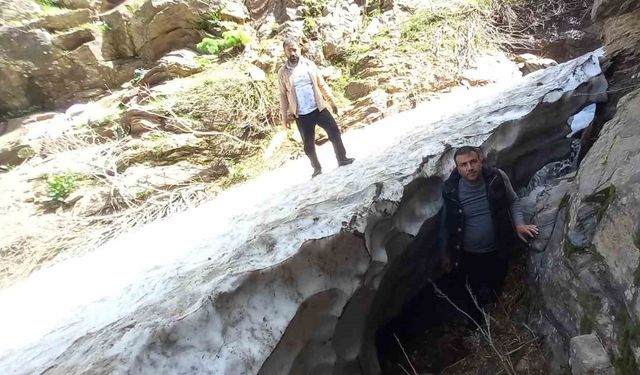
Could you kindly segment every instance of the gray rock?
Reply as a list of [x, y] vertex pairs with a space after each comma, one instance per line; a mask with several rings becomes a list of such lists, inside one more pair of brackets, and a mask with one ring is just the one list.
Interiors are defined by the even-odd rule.
[[68, 104], [78, 99], [103, 92], [106, 88], [116, 86], [129, 79], [133, 73], [133, 67], [130, 62], [106, 62], [102, 57], [98, 41], [89, 41], [89, 33], [81, 30], [63, 34], [54, 38], [48, 33], [42, 30], [22, 27], [0, 27], [0, 78], [4, 83], [0, 88], [0, 111], [9, 111], [37, 106], [58, 106]]
[[24, 20], [33, 18], [40, 14], [42, 11], [41, 7], [34, 1], [28, 0], [0, 0], [0, 25], [10, 23], [12, 22], [19, 23]]
[[355, 1], [351, 0], [347, 1], [335, 0], [331, 0], [327, 2], [326, 7], [329, 11], [327, 15], [321, 18], [318, 22], [321, 38], [324, 42], [324, 54], [326, 58], [330, 59], [345, 52], [350, 42], [356, 35], [362, 19], [361, 14], [362, 10]]
[[352, 81], [346, 86], [345, 92], [348, 98], [354, 100], [359, 99], [369, 94], [375, 90], [376, 86], [369, 82], [363, 81]]
[[130, 24], [132, 15], [125, 6], [113, 10], [101, 16], [101, 21], [105, 24], [108, 29], [102, 33], [102, 54], [106, 60], [114, 60], [134, 57], [138, 55], [131, 34], [131, 28]]
[[79, 29], [57, 34], [53, 37], [52, 42], [53, 45], [63, 50], [71, 51], [77, 48], [83, 44], [93, 41], [95, 38], [91, 29]]
[[530, 54], [521, 54], [516, 56], [515, 61], [517, 63], [520, 70], [524, 75], [532, 73], [538, 70], [546, 68], [550, 66], [557, 65], [556, 61], [548, 58], [544, 58]]
[[77, 10], [72, 10], [61, 13], [53, 14], [44, 16], [41, 20], [37, 20], [27, 25], [32, 28], [42, 28], [51, 31], [64, 31], [88, 23], [92, 21], [92, 12], [88, 9], [79, 9]]
[[571, 366], [572, 375], [613, 375], [615, 372], [609, 358], [597, 336], [591, 334], [574, 337], [570, 340]]
[[96, 189], [95, 187], [93, 188], [80, 189], [71, 193], [64, 201], [74, 201], [75, 203], [72, 209], [72, 214], [75, 216], [86, 217], [96, 215], [98, 214], [109, 206], [111, 197], [111, 189], [105, 187]]
[[640, 7], [640, 3], [634, 0], [595, 0], [591, 12], [591, 16], [593, 20], [602, 20], [608, 17], [619, 15], [630, 12]]
[[201, 15], [214, 10], [215, 5], [197, 1], [189, 1], [185, 2], [169, 0], [147, 0], [142, 5], [132, 16], [129, 23], [129, 34], [138, 55], [148, 61], [154, 61], [171, 51], [183, 48], [190, 48], [195, 49], [195, 45], [202, 39], [203, 35], [196, 29], [198, 22], [202, 19]]
[[158, 60], [155, 66], [148, 70], [138, 84], [152, 86], [168, 80], [192, 75], [202, 71], [203, 69], [195, 60], [197, 53], [191, 50], [184, 49], [175, 51], [169, 53]]
[[247, 7], [242, 3], [236, 2], [232, 2], [227, 4], [221, 9], [220, 14], [221, 19], [235, 22], [240, 23], [244, 23], [250, 19], [249, 13]]
[[[640, 141], [640, 91], [634, 91], [619, 101], [615, 117], [603, 126], [599, 138], [582, 161], [576, 176], [570, 184], [568, 199], [563, 199], [549, 241], [545, 240], [546, 232], [542, 234], [540, 240], [546, 241], [545, 252], [531, 255], [529, 271], [529, 276], [542, 302], [541, 314], [547, 317], [561, 336], [570, 337], [593, 332], [601, 337], [605, 351], [614, 353], [628, 363], [638, 363], [636, 341], [622, 338], [633, 334], [632, 326], [640, 317], [640, 305], [637, 292], [638, 282], [638, 266], [640, 262], [639, 230], [640, 210], [640, 187], [638, 183], [640, 174], [640, 151], [637, 146]], [[537, 200], [536, 212], [545, 213], [545, 200]], [[637, 367], [629, 371], [638, 371]]]

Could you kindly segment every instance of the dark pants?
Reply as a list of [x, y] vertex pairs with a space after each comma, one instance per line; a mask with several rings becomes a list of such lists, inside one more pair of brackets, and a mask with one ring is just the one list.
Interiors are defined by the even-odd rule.
[[330, 141], [332, 142], [336, 158], [340, 162], [346, 159], [346, 151], [342, 142], [340, 131], [336, 122], [330, 112], [326, 109], [319, 111], [317, 109], [308, 114], [299, 116], [296, 120], [296, 123], [304, 144], [304, 151], [310, 160], [314, 170], [320, 170], [321, 166], [317, 157], [315, 147], [315, 126], [318, 125], [323, 128], [326, 132]]
[[471, 299], [466, 288], [466, 284], [468, 283], [472, 292], [480, 307], [495, 301], [497, 297], [500, 293], [507, 273], [509, 260], [508, 257], [500, 256], [497, 251], [486, 253], [472, 253], [463, 251], [462, 253], [459, 270], [461, 282], [465, 295], [469, 296], [466, 303], [467, 307], [466, 311], [480, 324], [482, 315]]

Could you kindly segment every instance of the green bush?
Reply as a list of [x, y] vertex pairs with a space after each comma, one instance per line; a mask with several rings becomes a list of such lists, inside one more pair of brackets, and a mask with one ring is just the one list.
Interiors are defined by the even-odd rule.
[[105, 32], [109, 31], [112, 29], [109, 23], [108, 23], [104, 21], [99, 21], [98, 23], [97, 21], [97, 26], [100, 31], [104, 33]]
[[240, 46], [246, 46], [251, 40], [251, 36], [245, 31], [241, 29], [236, 29], [236, 30], [224, 32], [223, 37], [218, 39], [208, 38], [204, 38], [197, 46], [198, 51], [203, 54], [217, 54], [227, 49]]
[[37, 3], [44, 7], [60, 7], [60, 5], [59, 0], [36, 0]]
[[69, 173], [70, 174], [63, 174], [57, 175], [50, 177], [47, 181], [47, 189], [48, 197], [55, 201], [60, 201], [67, 197], [76, 187], [78, 178], [77, 175]]

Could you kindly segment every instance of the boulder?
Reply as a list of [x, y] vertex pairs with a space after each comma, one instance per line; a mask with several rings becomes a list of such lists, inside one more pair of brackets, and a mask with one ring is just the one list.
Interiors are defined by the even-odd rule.
[[34, 1], [28, 0], [0, 0], [0, 25], [12, 23], [19, 23], [24, 20], [33, 18], [40, 14], [42, 11], [41, 7]]
[[595, 0], [592, 7], [591, 12], [591, 16], [593, 20], [597, 20], [601, 21], [607, 18], [624, 14], [640, 8], [640, 3], [634, 0]]
[[93, 19], [91, 10], [87, 9], [77, 9], [49, 15], [45, 16], [41, 19], [28, 24], [28, 27], [33, 28], [42, 28], [50, 32], [57, 31], [63, 31], [91, 22]]
[[[353, 373], [380, 374], [376, 346], [376, 331], [393, 318], [424, 284], [441, 274], [441, 260], [433, 242], [441, 201], [442, 179], [452, 170], [451, 145], [482, 144], [497, 161], [522, 166], [523, 179], [560, 154], [549, 149], [567, 146], [554, 140], [570, 133], [565, 121], [586, 105], [603, 100], [603, 80], [596, 56], [588, 56], [516, 81], [504, 92], [481, 91], [477, 100], [454, 98], [449, 102], [436, 102], [371, 127], [363, 150], [381, 150], [349, 166], [329, 171], [309, 182], [307, 161], [303, 159], [223, 194], [196, 209], [153, 224], [110, 243], [80, 259], [48, 269], [23, 287], [0, 295], [0, 331], [0, 373], [37, 373], [64, 374], [84, 371], [100, 373], [114, 372], [220, 374]], [[180, 183], [198, 168], [173, 164], [166, 167], [166, 180], [149, 182], [152, 186]], [[143, 173], [129, 167], [124, 172], [132, 189], [147, 183]], [[47, 306], [46, 312], [34, 307], [33, 303]], [[63, 301], [55, 290], [65, 290]], [[346, 147], [353, 141], [345, 134]], [[82, 272], [81, 284], [76, 272]]]
[[120, 121], [121, 121], [122, 126], [127, 132], [133, 136], [137, 136], [141, 134], [155, 129], [164, 126], [165, 122], [166, 122], [164, 117], [156, 113], [140, 108], [133, 107], [128, 109], [123, 115]]
[[515, 62], [517, 63], [520, 70], [524, 75], [532, 73], [538, 70], [546, 68], [550, 66], [557, 65], [557, 62], [551, 59], [539, 57], [532, 54], [520, 54], [515, 57]]
[[221, 9], [219, 13], [222, 20], [231, 21], [238, 23], [243, 23], [251, 19], [247, 8], [243, 3], [237, 2], [231, 2], [226, 5]]
[[106, 10], [113, 6], [114, 3], [121, 3], [121, 0], [115, 0], [111, 1], [107, 0], [59, 0], [59, 3], [62, 7], [70, 9], [89, 9], [97, 12], [101, 10]]
[[346, 87], [345, 91], [346, 95], [349, 99], [356, 100], [361, 98], [369, 94], [376, 89], [376, 85], [370, 82], [364, 81], [351, 81]]
[[137, 54], [148, 61], [154, 61], [172, 50], [180, 49], [185, 47], [195, 49], [196, 44], [201, 41], [203, 36], [197, 28], [198, 23], [207, 12], [213, 11], [214, 5], [196, 1], [185, 2], [172, 0], [146, 0], [139, 9], [135, 11], [129, 22], [129, 33]]
[[131, 19], [132, 15], [126, 7], [120, 7], [109, 12], [101, 16], [101, 20], [107, 29], [102, 34], [102, 54], [106, 60], [114, 60], [135, 57], [137, 56], [137, 51], [131, 35]]
[[53, 36], [52, 40], [52, 44], [57, 47], [63, 50], [67, 51], [71, 51], [79, 47], [84, 44], [95, 40], [92, 30], [88, 29], [80, 29], [78, 30], [73, 30], [57, 34]]
[[608, 355], [600, 342], [597, 336], [591, 334], [574, 337], [570, 340], [571, 363], [571, 370], [573, 375], [614, 375], [615, 372]]
[[86, 186], [71, 193], [65, 200], [68, 202], [74, 202], [71, 215], [83, 217], [87, 217], [97, 215], [110, 206], [111, 196], [111, 189], [107, 187]]
[[0, 78], [4, 83], [0, 88], [0, 111], [9, 111], [28, 108], [33, 106], [50, 107], [66, 105], [78, 100], [98, 96], [111, 87], [115, 87], [132, 77], [133, 69], [129, 63], [105, 62], [102, 57], [98, 41], [88, 41], [91, 37], [87, 31], [78, 30], [54, 37], [43, 30], [20, 27], [0, 27]]
[[156, 65], [147, 71], [139, 82], [139, 84], [152, 86], [171, 79], [186, 77], [202, 71], [203, 69], [195, 60], [197, 53], [191, 50], [183, 49], [182, 50], [174, 51], [167, 54], [157, 61]]
[[324, 43], [324, 54], [325, 58], [330, 59], [334, 58], [344, 53], [349, 45], [350, 41], [355, 38], [362, 19], [361, 14], [362, 10], [354, 0], [345, 1], [337, 0], [329, 0], [326, 4], [327, 14], [318, 21], [320, 36]]

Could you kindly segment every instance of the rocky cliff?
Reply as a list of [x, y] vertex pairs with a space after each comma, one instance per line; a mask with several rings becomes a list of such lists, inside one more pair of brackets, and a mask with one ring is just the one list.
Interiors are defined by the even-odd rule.
[[606, 112], [611, 119], [604, 124], [597, 140], [582, 161], [577, 172], [552, 181], [545, 187], [534, 191], [531, 195], [533, 220], [544, 228], [542, 238], [535, 242], [530, 261], [530, 282], [537, 287], [541, 315], [537, 322], [540, 328], [548, 337], [548, 348], [554, 371], [560, 372], [567, 362], [569, 339], [577, 335], [594, 333], [612, 358], [617, 374], [638, 374], [639, 352], [638, 320], [640, 315], [638, 300], [638, 267], [640, 258], [638, 236], [638, 202], [639, 186], [637, 180], [639, 162], [637, 145], [640, 97], [637, 82], [638, 61], [637, 35], [639, 31], [637, 3], [620, 1], [597, 1], [592, 12], [594, 18], [602, 23], [602, 31], [608, 56], [609, 76], [614, 84], [611, 97], [615, 106]]

